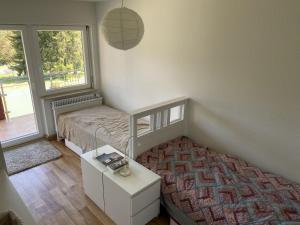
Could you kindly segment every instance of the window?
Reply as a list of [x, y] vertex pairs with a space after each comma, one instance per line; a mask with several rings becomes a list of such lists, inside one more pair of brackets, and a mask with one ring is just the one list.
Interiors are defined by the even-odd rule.
[[40, 57], [40, 72], [42, 77], [46, 92], [60, 92], [66, 89], [77, 89], [91, 86], [90, 81], [89, 64], [87, 46], [87, 33], [85, 28], [63, 27], [38, 27], [36, 31], [38, 48], [38, 52]]
[[178, 121], [182, 120], [183, 116], [183, 107], [185, 106], [177, 106], [170, 109], [170, 123], [174, 123]]

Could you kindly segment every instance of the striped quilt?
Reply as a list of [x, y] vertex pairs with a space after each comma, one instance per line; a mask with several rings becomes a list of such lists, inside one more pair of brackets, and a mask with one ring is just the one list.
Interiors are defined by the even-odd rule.
[[180, 137], [161, 145], [160, 145], [149, 150], [138, 157], [137, 161], [156, 173], [162, 177], [162, 201], [172, 216], [182, 225], [195, 224], [227, 225], [232, 224], [275, 225], [300, 224], [300, 185], [290, 181], [282, 177], [262, 170], [251, 165], [246, 162], [235, 157], [225, 154], [221, 154], [207, 150], [186, 137]]

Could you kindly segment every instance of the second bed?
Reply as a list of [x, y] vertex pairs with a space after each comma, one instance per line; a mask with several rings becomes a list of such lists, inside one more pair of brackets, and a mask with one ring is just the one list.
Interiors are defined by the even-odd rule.
[[234, 156], [209, 151], [189, 138], [182, 136], [152, 148], [139, 156], [137, 161], [162, 177], [162, 193], [161, 198], [164, 205], [169, 213], [178, 224], [185, 225], [254, 225], [295, 225], [300, 224], [300, 185], [275, 174], [264, 171]]

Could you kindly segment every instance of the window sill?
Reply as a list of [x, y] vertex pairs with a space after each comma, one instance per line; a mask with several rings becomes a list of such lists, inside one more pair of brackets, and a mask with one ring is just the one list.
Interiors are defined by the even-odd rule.
[[72, 97], [80, 94], [95, 93], [99, 91], [97, 90], [92, 88], [88, 88], [88, 89], [79, 90], [75, 91], [71, 91], [63, 93], [55, 94], [50, 94], [42, 96], [41, 95], [41, 99], [46, 100], [51, 100], [64, 97]]

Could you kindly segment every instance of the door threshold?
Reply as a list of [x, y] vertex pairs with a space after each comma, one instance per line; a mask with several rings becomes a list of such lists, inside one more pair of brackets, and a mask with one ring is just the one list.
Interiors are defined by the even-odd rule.
[[43, 135], [42, 135], [38, 133], [34, 133], [36, 134], [32, 134], [24, 136], [14, 139], [7, 141], [1, 142], [2, 148], [5, 150], [9, 148], [18, 146], [19, 145], [25, 144], [31, 142], [33, 142], [39, 139], [43, 138]]

